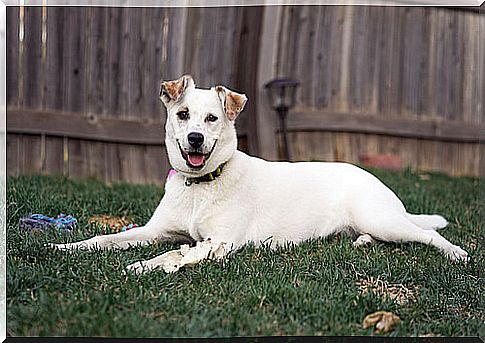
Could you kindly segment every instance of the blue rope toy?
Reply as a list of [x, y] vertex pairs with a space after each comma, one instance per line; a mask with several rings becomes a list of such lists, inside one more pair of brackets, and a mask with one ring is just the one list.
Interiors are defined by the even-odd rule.
[[70, 215], [65, 215], [61, 213], [55, 218], [46, 216], [42, 214], [31, 214], [27, 216], [20, 218], [19, 223], [19, 227], [20, 231], [27, 231], [33, 233], [45, 231], [51, 228], [56, 228], [59, 232], [64, 233], [70, 233], [77, 225], [77, 219]]

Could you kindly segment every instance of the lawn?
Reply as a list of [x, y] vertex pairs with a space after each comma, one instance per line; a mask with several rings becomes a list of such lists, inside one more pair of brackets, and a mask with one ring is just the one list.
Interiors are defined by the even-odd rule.
[[[449, 227], [440, 231], [444, 236], [470, 253], [472, 258], [469, 264], [451, 263], [434, 248], [419, 244], [396, 244], [380, 243], [368, 248], [354, 249], [350, 238], [343, 234], [272, 251], [248, 246], [232, 257], [220, 263], [208, 262], [169, 275], [159, 271], [139, 276], [122, 274], [125, 266], [136, 261], [153, 257], [177, 246], [172, 244], [161, 244], [121, 251], [82, 252], [71, 254], [44, 248], [44, 243], [84, 239], [100, 233], [101, 228], [88, 224], [88, 218], [96, 213], [130, 217], [140, 225], [148, 220], [163, 194], [162, 187], [121, 184], [108, 185], [96, 180], [73, 181], [60, 177], [30, 176], [7, 179], [7, 330], [11, 336], [63, 336], [179, 337], [286, 335], [372, 335], [372, 329], [363, 329], [361, 325], [366, 315], [379, 310], [391, 311], [402, 319], [389, 335], [485, 336], [484, 234], [482, 214], [484, 201], [478, 197], [484, 186], [475, 178], [453, 178], [438, 174], [419, 174], [408, 170], [401, 173], [373, 171], [377, 175], [398, 194], [410, 212], [441, 213], [450, 221]], [[31, 235], [18, 232], [19, 217], [30, 213], [42, 213], [53, 216], [62, 213], [75, 215], [80, 223], [79, 229], [68, 238], [53, 231], [43, 234]]]

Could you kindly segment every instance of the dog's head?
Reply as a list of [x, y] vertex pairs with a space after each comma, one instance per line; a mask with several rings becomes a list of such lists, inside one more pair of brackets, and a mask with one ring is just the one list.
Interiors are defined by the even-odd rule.
[[206, 174], [215, 170], [218, 166], [231, 158], [237, 147], [237, 138], [234, 123], [235, 119], [243, 109], [247, 100], [246, 96], [232, 91], [222, 86], [218, 86], [207, 89], [196, 88], [191, 76], [186, 75], [177, 80], [161, 82], [160, 98], [167, 110], [166, 131], [165, 141], [170, 162], [173, 168], [185, 175], [192, 177]]

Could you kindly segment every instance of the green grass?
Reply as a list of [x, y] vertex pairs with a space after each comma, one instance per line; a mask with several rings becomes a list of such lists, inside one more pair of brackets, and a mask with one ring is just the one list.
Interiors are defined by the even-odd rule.
[[[171, 244], [161, 244], [121, 251], [80, 252], [75, 255], [43, 248], [45, 242], [60, 242], [68, 240], [54, 232], [33, 236], [19, 233], [18, 221], [21, 216], [31, 213], [42, 213], [53, 216], [59, 213], [74, 214], [79, 220], [81, 229], [70, 237], [76, 241], [99, 233], [99, 228], [88, 225], [87, 220], [93, 214], [127, 215], [141, 225], [148, 220], [163, 194], [161, 187], [118, 184], [110, 186], [95, 180], [70, 181], [65, 178], [34, 176], [7, 179], [7, 326], [9, 334], [15, 336], [43, 335], [56, 336], [181, 337], [281, 335], [371, 335], [373, 331], [361, 329], [362, 320], [368, 314], [380, 310], [392, 311], [403, 319], [389, 335], [485, 336], [484, 281], [484, 232], [480, 215], [484, 205], [479, 198], [479, 180], [471, 178], [453, 178], [433, 173], [428, 181], [409, 171], [398, 173], [373, 171], [397, 193], [411, 212], [442, 213], [450, 222], [449, 227], [441, 231], [444, 236], [467, 250], [473, 258], [468, 265], [451, 263], [434, 248], [419, 244], [395, 244], [381, 243], [365, 249], [353, 249], [350, 237], [340, 235], [272, 251], [249, 246], [222, 263], [208, 262], [168, 275], [161, 271], [139, 276], [121, 274], [125, 266], [141, 259], [147, 259], [177, 247]], [[370, 277], [415, 290], [417, 295], [404, 304], [372, 293], [360, 294], [355, 282]]]

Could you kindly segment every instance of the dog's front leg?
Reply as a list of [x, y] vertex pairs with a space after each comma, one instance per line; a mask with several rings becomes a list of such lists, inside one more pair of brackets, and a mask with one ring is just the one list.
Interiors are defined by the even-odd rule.
[[89, 239], [73, 243], [61, 244], [47, 244], [50, 246], [60, 250], [72, 250], [83, 249], [87, 250], [100, 249], [126, 249], [131, 246], [140, 245], [147, 245], [154, 242], [161, 241], [167, 241], [176, 240], [185, 235], [176, 231], [176, 225], [169, 220], [170, 216], [170, 208], [164, 204], [163, 198], [153, 216], [145, 226], [136, 228], [131, 230], [114, 234], [104, 235], [93, 237]]
[[182, 266], [192, 266], [201, 262], [204, 260], [219, 260], [226, 256], [231, 252], [235, 250], [234, 245], [222, 242], [216, 243], [209, 239], [198, 243], [195, 247], [190, 247], [187, 245], [182, 245], [180, 249], [169, 251], [163, 254], [149, 260], [137, 262], [127, 266], [127, 270], [136, 274], [140, 274], [157, 269], [162, 269], [166, 272], [169, 273], [178, 271]]
[[129, 231], [106, 235], [96, 236], [89, 239], [73, 243], [59, 244], [51, 244], [51, 246], [60, 250], [75, 250], [80, 249], [84, 250], [103, 249], [126, 249], [134, 245], [146, 245], [158, 240], [158, 230], [154, 227], [143, 226]]

